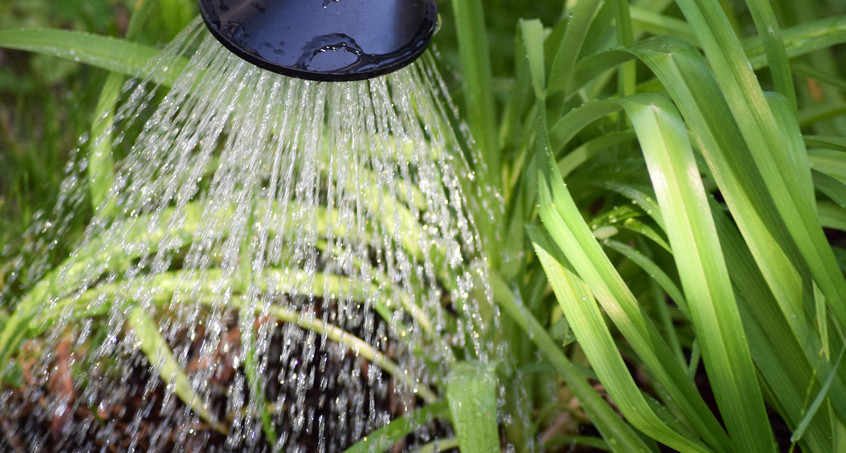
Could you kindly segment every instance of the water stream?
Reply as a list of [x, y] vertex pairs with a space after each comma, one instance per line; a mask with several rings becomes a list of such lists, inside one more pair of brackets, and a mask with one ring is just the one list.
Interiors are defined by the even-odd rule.
[[[48, 271], [18, 305], [31, 327], [14, 363], [32, 383], [25, 393], [4, 391], [0, 404], [4, 418], [18, 423], [6, 432], [21, 443], [44, 450], [98, 449], [111, 444], [122, 450], [222, 450], [339, 451], [405, 413], [441, 398], [438, 388], [450, 365], [458, 360], [490, 360], [493, 356], [481, 334], [498, 319], [486, 287], [478, 235], [468, 214], [462, 186], [472, 179], [444, 108], [445, 91], [429, 55], [399, 72], [362, 82], [320, 83], [288, 78], [255, 68], [224, 49], [197, 21], [180, 35], [150, 67], [159, 76], [181, 71], [170, 89], [139, 79], [127, 85], [111, 137], [115, 151], [129, 150], [117, 164], [107, 202], [100, 206], [81, 243], [61, 265]], [[404, 447], [450, 435], [449, 428], [435, 422], [417, 428]]]

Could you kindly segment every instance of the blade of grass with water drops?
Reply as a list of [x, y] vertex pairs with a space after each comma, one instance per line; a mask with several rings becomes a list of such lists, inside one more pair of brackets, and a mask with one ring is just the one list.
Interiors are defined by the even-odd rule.
[[[482, 161], [473, 168], [479, 179], [480, 187], [499, 192], [502, 186], [502, 158], [497, 133], [496, 109], [490, 51], [487, 34], [482, 0], [452, 0], [451, 4], [453, 11], [457, 34], [459, 55], [461, 64], [467, 118], [475, 143], [474, 152], [478, 152]], [[489, 239], [482, 244], [490, 256], [496, 256], [500, 247], [494, 239], [499, 223], [499, 209], [484, 209], [476, 216], [477, 226], [482, 236]]]
[[495, 453], [500, 451], [498, 430], [496, 393], [497, 379], [495, 374], [489, 364], [463, 362], [454, 365], [446, 379], [446, 393], [452, 421], [461, 451], [484, 453]]
[[[95, 278], [101, 271], [120, 272], [134, 259], [139, 257], [140, 249], [133, 248], [134, 254], [117, 253], [123, 246], [113, 243], [105, 243], [99, 238], [95, 238], [77, 253], [48, 274], [25, 296], [0, 332], [0, 357], [4, 361], [13, 355], [23, 340], [32, 334], [32, 323], [40, 305], [49, 298], [59, 298], [58, 309], [50, 312], [47, 317], [38, 322], [43, 329], [51, 324], [50, 315], [64, 314], [64, 305], [72, 304], [76, 307], [71, 309], [74, 318], [96, 315], [106, 309], [105, 304], [91, 304], [99, 295], [106, 294], [119, 286], [120, 282], [91, 289], [77, 298], [64, 299], [73, 288], [83, 283], [82, 279]], [[128, 243], [144, 244], [154, 251], [166, 234], [163, 230], [148, 231], [145, 226], [150, 219], [144, 216], [139, 218], [122, 220], [115, 228]], [[184, 241], [192, 241], [203, 222], [203, 204], [189, 203], [182, 213], [186, 216], [180, 224], [180, 228], [173, 233]], [[424, 314], [408, 303], [408, 297], [401, 290], [389, 291], [388, 295], [399, 299], [412, 317], [419, 320], [424, 328], [430, 324]], [[337, 211], [315, 208], [320, 232], [324, 231], [328, 222], [337, 223]], [[390, 308], [381, 301], [376, 301], [374, 308], [386, 320], [391, 318], [391, 313], [399, 307]], [[335, 276], [318, 277], [313, 291], [322, 294], [321, 282], [340, 278]], [[158, 215], [158, 220], [167, 223], [174, 214], [170, 209]], [[261, 205], [257, 209], [272, 209], [273, 205]], [[226, 217], [228, 210], [221, 210], [217, 213]], [[173, 280], [166, 278], [159, 283], [169, 287], [165, 282]], [[349, 282], [338, 286], [349, 286]], [[378, 280], [379, 275], [376, 271], [375, 276]], [[366, 290], [359, 287], [358, 292]]]
[[213, 426], [217, 430], [225, 434], [229, 430], [211, 414], [200, 396], [195, 393], [187, 376], [182, 370], [169, 347], [160, 334], [157, 325], [139, 306], [131, 310], [128, 320], [129, 325], [132, 329], [142, 351], [158, 374], [169, 386], [172, 392], [201, 417]]
[[[273, 413], [265, 396], [267, 390], [260, 370], [266, 366], [258, 356], [256, 339], [260, 334], [261, 328], [256, 325], [255, 308], [247, 307], [240, 307], [238, 313], [239, 326], [238, 331], [243, 350], [243, 367], [250, 395], [254, 402], [252, 406], [253, 410], [257, 411], [263, 432], [267, 438], [267, 442], [275, 449], [279, 438], [272, 421]], [[240, 277], [236, 279], [242, 284], [237, 288], [240, 294], [250, 294], [250, 283], [254, 277], [250, 260], [244, 260], [239, 268]], [[249, 256], [250, 239], [256, 232], [254, 231], [255, 217], [249, 223], [251, 231], [245, 237], [241, 245], [241, 256]], [[248, 303], [255, 301], [255, 297], [247, 297]]]
[[[90, 129], [91, 145], [88, 154], [88, 166], [89, 190], [92, 206], [95, 210], [102, 205], [101, 216], [108, 217], [108, 212], [115, 209], [110, 199], [108, 205], [104, 205], [114, 178], [114, 163], [111, 152], [112, 144], [111, 129], [114, 123], [114, 111], [124, 79], [122, 74], [115, 72], [111, 72], [103, 84], [95, 111], [94, 120]], [[136, 38], [153, 4], [153, 0], [139, 0], [136, 4], [124, 39], [131, 41]]]
[[[219, 269], [209, 269], [202, 273], [188, 270], [164, 272], [152, 279], [141, 278], [131, 281], [108, 284], [90, 290], [77, 297], [57, 301], [57, 309], [40, 319], [38, 330], [48, 329], [53, 317], [59, 317], [69, 310], [73, 318], [97, 316], [108, 312], [109, 306], [91, 304], [97, 300], [114, 300], [133, 301], [134, 289], [149, 287], [156, 289], [148, 295], [155, 306], [163, 306], [171, 302], [177, 293], [187, 287], [201, 289], [195, 300], [198, 304], [210, 306], [218, 305], [213, 288], [214, 284], [236, 285], [241, 281], [235, 276], [224, 277]], [[436, 394], [428, 387], [411, 382], [409, 375], [388, 357], [372, 347], [363, 340], [336, 326], [283, 306], [270, 306], [265, 313], [260, 312], [258, 306], [249, 307], [242, 296], [230, 298], [229, 307], [241, 310], [254, 309], [256, 315], [265, 314], [284, 322], [292, 323], [303, 329], [313, 331], [352, 350], [414, 388], [424, 401], [433, 402], [437, 400]], [[315, 297], [322, 297], [325, 291], [338, 294], [350, 293], [353, 298], [361, 299], [362, 294], [373, 291], [358, 287], [347, 278], [319, 273], [312, 276], [309, 288], [303, 288], [299, 282], [306, 281], [306, 271], [286, 269], [269, 269], [255, 276], [257, 282], [261, 282], [257, 289], [264, 291], [272, 284], [276, 292], [294, 294], [303, 289]], [[382, 301], [375, 301], [374, 310], [381, 312], [386, 319], [391, 319], [391, 315], [384, 311]]]
[[418, 427], [438, 418], [448, 414], [449, 405], [445, 399], [422, 407], [391, 422], [379, 429], [368, 434], [355, 444], [346, 450], [345, 453], [367, 453], [388, 450], [403, 438], [414, 431]]
[[[149, 62], [160, 53], [156, 48], [120, 39], [76, 31], [53, 29], [10, 29], [0, 31], [0, 47], [39, 53], [88, 64], [129, 76], [150, 76], [157, 82], [170, 86], [181, 71], [177, 68], [165, 75], [159, 73], [145, 74], [144, 70]], [[176, 64], [184, 66], [185, 62], [177, 59]]]

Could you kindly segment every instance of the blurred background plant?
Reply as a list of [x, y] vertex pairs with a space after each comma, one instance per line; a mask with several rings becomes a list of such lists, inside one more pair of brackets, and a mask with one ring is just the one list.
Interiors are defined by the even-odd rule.
[[[87, 139], [100, 92], [109, 72], [91, 66], [40, 54], [0, 48], [0, 245], [0, 283], [19, 268], [19, 256], [37, 232], [28, 231], [33, 219], [41, 217], [55, 206], [61, 183], [66, 174], [65, 169], [82, 136]], [[52, 28], [84, 31], [111, 36], [124, 36], [128, 27], [134, 1], [100, 0], [81, 2], [60, 2], [49, 0], [11, 0], [0, 4], [0, 29], [29, 28]], [[177, 34], [196, 13], [194, 2], [183, 0], [155, 1], [154, 11], [136, 40], [152, 45], [161, 45]], [[73, 223], [55, 251], [56, 258], [65, 255], [78, 239], [92, 212], [86, 210], [73, 217]]]

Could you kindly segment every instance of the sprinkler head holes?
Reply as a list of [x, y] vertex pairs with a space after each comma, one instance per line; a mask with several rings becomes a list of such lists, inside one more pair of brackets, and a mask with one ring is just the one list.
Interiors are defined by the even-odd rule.
[[347, 81], [368, 79], [395, 71], [409, 64], [424, 52], [436, 28], [437, 20], [437, 8], [434, 0], [199, 0], [203, 20], [215, 37], [226, 47], [240, 57], [262, 68], [288, 76], [319, 81]]

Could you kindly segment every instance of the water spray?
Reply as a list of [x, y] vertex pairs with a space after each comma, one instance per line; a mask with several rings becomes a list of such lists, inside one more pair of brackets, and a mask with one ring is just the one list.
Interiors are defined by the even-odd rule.
[[[40, 357], [25, 391], [0, 394], [0, 417], [14, 420], [23, 444], [40, 451], [100, 450], [106, 445], [129, 445], [128, 450], [341, 452], [350, 447], [373, 451], [394, 448], [414, 449], [461, 433], [435, 419], [448, 410], [453, 418], [470, 412], [454, 410], [446, 402], [460, 402], [466, 378], [448, 379], [463, 364], [480, 362], [480, 369], [501, 353], [485, 340], [486, 326], [496, 326], [498, 317], [489, 297], [484, 258], [463, 190], [473, 176], [449, 121], [448, 94], [426, 49], [438, 23], [435, 0], [200, 0], [202, 13], [149, 64], [150, 75], [179, 71], [167, 86], [141, 80], [128, 81], [112, 130], [97, 139], [129, 148], [115, 171], [109, 194], [114, 216], [95, 216], [74, 252], [44, 276], [19, 304], [7, 325], [20, 325], [13, 336], [0, 336], [0, 364], [26, 341], [57, 353]], [[385, 444], [375, 433], [403, 416], [415, 421]], [[56, 208], [59, 216], [77, 211], [69, 204]], [[71, 192], [66, 200], [88, 200]], [[494, 424], [489, 439], [498, 442]]]
[[352, 81], [373, 78], [401, 69], [415, 60], [425, 51], [437, 25], [437, 6], [432, 0], [200, 0], [200, 9], [205, 23], [215, 37], [226, 47], [240, 57], [260, 67], [283, 75], [318, 81]]

